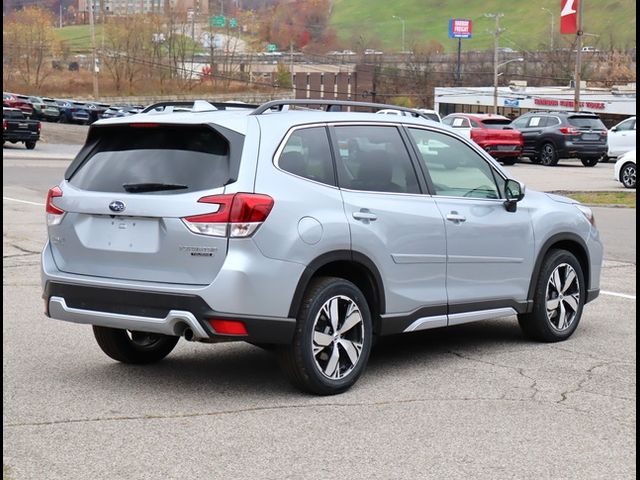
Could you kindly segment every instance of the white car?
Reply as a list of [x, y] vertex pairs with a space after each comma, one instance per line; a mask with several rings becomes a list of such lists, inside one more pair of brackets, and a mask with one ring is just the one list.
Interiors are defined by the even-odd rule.
[[616, 158], [631, 150], [636, 148], [636, 117], [633, 116], [617, 124], [608, 131], [607, 142], [607, 157], [605, 161], [609, 158]]
[[[416, 111], [418, 111], [424, 115], [429, 119], [436, 122], [441, 123], [441, 118], [439, 114], [434, 110], [421, 108], [417, 108]], [[405, 111], [390, 109], [382, 109], [375, 112], [378, 114], [401, 115], [409, 115], [409, 113]]]
[[619, 157], [614, 166], [614, 177], [616, 181], [620, 181], [625, 188], [636, 188], [636, 151], [635, 148]]

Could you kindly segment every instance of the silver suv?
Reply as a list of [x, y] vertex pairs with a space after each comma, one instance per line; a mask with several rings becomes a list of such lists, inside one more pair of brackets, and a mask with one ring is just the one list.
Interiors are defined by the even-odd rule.
[[340, 101], [286, 100], [257, 106], [194, 102], [187, 111], [166, 105], [153, 106], [137, 116], [98, 121], [90, 128], [86, 143], [57, 187], [50, 189], [46, 203], [49, 240], [42, 253], [42, 279], [47, 316], [92, 326], [98, 344], [109, 357], [124, 363], [150, 363], [166, 357], [182, 335], [186, 340], [206, 342], [241, 340], [276, 350], [289, 377], [300, 389], [319, 394], [338, 394], [353, 385], [365, 369], [374, 337], [460, 324], [515, 314], [526, 336], [548, 343], [567, 339], [577, 328], [584, 305], [598, 296], [603, 249], [591, 210], [565, 197], [524, 190], [486, 152], [445, 126], [426, 119], [417, 110], [408, 116], [379, 115], [362, 111], [403, 107]]

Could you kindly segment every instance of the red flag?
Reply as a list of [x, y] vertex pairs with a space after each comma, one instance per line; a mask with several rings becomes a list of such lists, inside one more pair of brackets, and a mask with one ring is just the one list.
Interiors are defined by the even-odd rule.
[[577, 32], [578, 8], [580, 0], [561, 0], [560, 27], [560, 34], [576, 34]]

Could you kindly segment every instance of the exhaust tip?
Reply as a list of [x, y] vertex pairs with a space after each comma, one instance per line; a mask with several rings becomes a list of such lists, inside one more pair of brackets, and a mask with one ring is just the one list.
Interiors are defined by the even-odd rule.
[[186, 341], [192, 341], [196, 338], [195, 337], [193, 330], [191, 328], [187, 328], [183, 331], [183, 335]]

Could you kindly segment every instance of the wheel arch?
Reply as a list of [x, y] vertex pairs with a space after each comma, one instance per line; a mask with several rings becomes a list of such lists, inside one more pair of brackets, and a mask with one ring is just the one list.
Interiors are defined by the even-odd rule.
[[384, 287], [381, 275], [374, 263], [369, 257], [359, 252], [347, 250], [339, 250], [325, 253], [315, 258], [304, 270], [298, 282], [289, 310], [289, 318], [296, 318], [304, 295], [312, 279], [321, 276], [332, 276], [342, 278], [355, 284], [365, 296], [372, 314], [374, 332], [379, 332], [380, 315], [384, 314], [386, 310]]
[[585, 292], [589, 290], [590, 286], [590, 257], [586, 243], [579, 235], [572, 233], [561, 233], [552, 236], [544, 242], [536, 258], [533, 271], [528, 290], [528, 300], [533, 300], [535, 289], [540, 273], [544, 259], [551, 250], [556, 249], [560, 249], [568, 251], [574, 255], [580, 264], [584, 276], [585, 284]]

